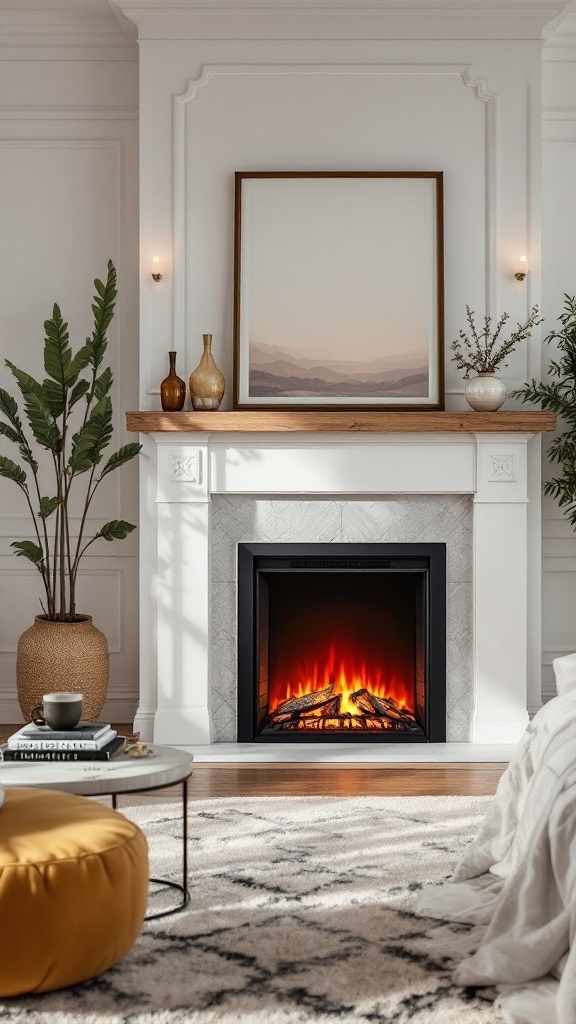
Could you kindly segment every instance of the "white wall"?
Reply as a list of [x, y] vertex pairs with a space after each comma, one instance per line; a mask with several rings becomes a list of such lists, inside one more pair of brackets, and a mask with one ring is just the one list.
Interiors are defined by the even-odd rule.
[[[82, 3], [79, 10], [0, 10], [0, 183], [1, 233], [0, 262], [1, 354], [36, 376], [42, 377], [43, 324], [56, 300], [69, 323], [73, 348], [77, 348], [91, 329], [92, 281], [105, 275], [107, 259], [112, 258], [118, 270], [119, 297], [106, 358], [114, 373], [114, 447], [133, 439], [124, 429], [124, 411], [138, 402], [138, 198], [138, 71], [136, 43], [122, 28], [106, 4], [93, 11]], [[77, 609], [93, 615], [94, 623], [105, 632], [110, 645], [111, 679], [106, 714], [116, 720], [132, 720], [138, 693], [138, 539], [134, 534], [121, 543], [96, 542], [83, 559]], [[32, 536], [28, 511], [19, 490], [5, 480], [0, 481], [0, 723], [20, 720], [15, 683], [15, 650], [18, 637], [40, 611], [41, 579], [29, 562], [10, 553], [10, 541]], [[137, 465], [111, 476], [93, 506], [89, 526], [93, 532], [109, 518], [138, 522]], [[0, 381], [10, 393], [17, 394], [15, 381], [2, 364]], [[17, 459], [6, 443], [1, 452]]]
[[[141, 408], [159, 408], [158, 385], [165, 372], [167, 348], [177, 348], [181, 375], [187, 375], [198, 362], [202, 333], [213, 333], [213, 353], [229, 384], [222, 408], [230, 408], [232, 380], [233, 245], [233, 183], [235, 170], [412, 169], [443, 170], [445, 179], [446, 408], [465, 408], [462, 377], [450, 359], [450, 343], [464, 324], [466, 303], [480, 315], [509, 312], [513, 323], [526, 319], [530, 306], [541, 301], [541, 56], [543, 27], [563, 6], [554, 0], [493, 5], [489, 0], [447, 0], [438, 9], [428, 0], [415, 0], [408, 9], [385, 0], [369, 8], [356, 0], [332, 4], [234, 2], [223, 9], [203, 6], [195, 0], [168, 9], [157, 0], [119, 0], [119, 7], [138, 25], [140, 53], [141, 193]], [[530, 644], [529, 709], [535, 711], [541, 700], [540, 498], [537, 482], [531, 497]], [[541, 338], [539, 331], [513, 355], [503, 373], [511, 389], [541, 371]], [[158, 287], [149, 280], [149, 259], [156, 252], [164, 258], [166, 273]], [[532, 270], [523, 285], [513, 279], [519, 255], [529, 252]]]
[[[159, 408], [158, 385], [165, 373], [166, 352], [173, 339], [182, 376], [189, 374], [200, 358], [202, 332], [214, 334], [213, 353], [229, 384], [222, 408], [230, 408], [232, 387], [233, 231], [233, 178], [235, 169], [442, 169], [445, 176], [446, 347], [464, 324], [466, 303], [479, 313], [508, 311], [514, 320], [524, 319], [531, 304], [540, 300], [540, 26], [520, 20], [508, 39], [487, 39], [485, 34], [506, 31], [506, 21], [496, 17], [488, 27], [476, 18], [458, 28], [463, 38], [450, 38], [451, 16], [435, 13], [437, 33], [447, 38], [407, 40], [402, 33], [415, 32], [415, 23], [390, 25], [389, 19], [358, 11], [344, 23], [328, 11], [313, 23], [301, 12], [287, 25], [281, 14], [228, 12], [226, 18], [195, 11], [194, 4], [156, 21], [154, 0], [149, 0], [133, 14], [140, 27], [141, 103], [141, 236], [142, 248], [141, 351], [141, 408]], [[514, 387], [539, 365], [538, 335], [511, 358], [506, 377]], [[448, 354], [446, 369], [447, 408], [464, 408], [463, 382]], [[520, 286], [513, 277], [516, 259], [529, 248], [533, 267], [528, 283]], [[159, 287], [150, 283], [148, 261], [155, 251], [163, 256], [167, 270]], [[128, 16], [132, 14], [132, 0], [120, 0]]]
[[[543, 229], [542, 233], [543, 303], [547, 330], [558, 327], [557, 318], [563, 307], [564, 293], [576, 295], [576, 212], [575, 193], [576, 171], [576, 13], [568, 13], [547, 41], [543, 53]], [[544, 497], [543, 509], [543, 698], [554, 694], [553, 658], [576, 650], [576, 534], [554, 500]], [[554, 351], [553, 347], [544, 346], [542, 366], [545, 370]], [[545, 458], [543, 474], [546, 479], [558, 474]]]
[[[233, 171], [238, 169], [425, 168], [445, 171], [446, 227], [446, 345], [462, 324], [465, 304], [520, 319], [540, 297], [540, 35], [542, 23], [562, 6], [553, 0], [490, 9], [486, 1], [445, 0], [441, 14], [425, 0], [415, 0], [408, 11], [355, 4], [295, 8], [267, 0], [266, 11], [243, 12], [241, 2], [197, 11], [193, 0], [170, 13], [159, 0], [120, 0], [126, 15], [139, 21], [141, 68], [142, 229], [140, 251], [141, 310], [138, 314], [138, 49], [125, 22], [122, 28], [104, 0], [0, 0], [0, 131], [2, 355], [37, 373], [43, 322], [56, 299], [61, 303], [77, 344], [88, 330], [92, 278], [102, 275], [109, 255], [119, 268], [120, 300], [109, 351], [115, 377], [116, 443], [135, 439], [123, 430], [124, 409], [159, 407], [158, 383], [165, 374], [168, 348], [177, 348], [180, 374], [186, 377], [198, 362], [202, 332], [213, 332], [215, 357], [226, 375], [230, 404], [232, 375], [232, 237]], [[546, 45], [544, 71], [544, 134], [543, 305], [549, 322], [559, 310], [563, 291], [575, 291], [576, 261], [573, 185], [576, 162], [576, 34], [570, 14]], [[108, 636], [111, 649], [110, 716], [130, 719], [138, 693], [137, 614], [137, 533], [125, 541], [93, 548], [84, 563], [85, 606]], [[16, 639], [38, 611], [39, 582], [31, 566], [10, 554], [9, 541], [25, 536], [30, 527], [17, 490], [0, 480], [0, 721], [17, 721], [14, 668]], [[544, 502], [544, 692], [551, 692], [551, 657], [575, 647], [576, 548], [574, 534], [553, 503]], [[94, 526], [115, 516], [137, 521], [136, 465], [114, 478], [96, 510]], [[540, 371], [540, 341], [538, 336], [511, 360], [508, 377], [511, 386]], [[447, 408], [464, 407], [461, 377], [447, 358]], [[526, 285], [516, 285], [511, 274], [517, 255], [528, 249], [532, 268]], [[167, 260], [163, 282], [153, 285], [148, 272], [149, 257], [158, 251]], [[540, 682], [538, 625], [535, 621], [532, 703], [537, 704]], [[141, 335], [140, 385], [137, 380], [139, 323]], [[11, 379], [0, 369], [1, 385], [12, 389]]]

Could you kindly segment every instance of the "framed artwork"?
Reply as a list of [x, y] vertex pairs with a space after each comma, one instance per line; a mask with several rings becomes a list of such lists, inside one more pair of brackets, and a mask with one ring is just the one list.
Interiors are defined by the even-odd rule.
[[234, 409], [443, 409], [443, 172], [399, 172], [236, 172], [235, 203]]
[[234, 328], [234, 409], [444, 409], [444, 354], [443, 177], [441, 171], [236, 172], [235, 301]]

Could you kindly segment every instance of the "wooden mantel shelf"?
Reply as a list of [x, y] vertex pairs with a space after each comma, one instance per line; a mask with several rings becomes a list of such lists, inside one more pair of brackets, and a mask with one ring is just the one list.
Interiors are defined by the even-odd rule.
[[219, 433], [223, 432], [242, 433], [270, 432], [275, 433], [294, 432], [311, 433], [334, 432], [367, 432], [400, 433], [419, 432], [436, 433], [457, 432], [464, 433], [487, 432], [531, 432], [550, 431], [555, 428], [556, 418], [554, 413], [537, 411], [483, 412], [451, 411], [390, 412], [386, 411], [362, 412], [316, 412], [256, 411], [176, 412], [134, 411], [126, 413], [127, 430], [142, 432], [196, 432]]

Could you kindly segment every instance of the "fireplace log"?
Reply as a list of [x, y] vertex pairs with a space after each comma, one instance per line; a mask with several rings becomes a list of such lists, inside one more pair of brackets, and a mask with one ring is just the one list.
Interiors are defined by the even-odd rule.
[[302, 696], [297, 698], [292, 698], [280, 704], [270, 716], [274, 720], [280, 715], [299, 713], [316, 709], [329, 702], [334, 696], [334, 683], [331, 683], [328, 687]]
[[414, 714], [406, 708], [401, 708], [393, 698], [380, 698], [366, 689], [361, 689], [350, 695], [350, 699], [364, 715], [375, 715], [389, 719], [395, 723], [397, 727], [402, 726], [409, 731], [419, 729]]
[[342, 699], [341, 695], [336, 695], [334, 698], [326, 702], [322, 707], [322, 716], [324, 717], [333, 718], [340, 717], [341, 703]]
[[376, 708], [374, 704], [373, 696], [367, 689], [361, 689], [351, 694], [350, 699], [357, 707], [359, 711], [369, 715], [377, 714]]
[[371, 695], [375, 709], [377, 713], [406, 723], [415, 722], [415, 717], [413, 713], [406, 708], [402, 708], [391, 698], [380, 698], [375, 695]]
[[342, 711], [342, 696], [334, 693], [335, 682], [322, 689], [285, 701], [269, 714], [262, 724], [262, 729], [275, 732], [288, 731], [309, 731], [389, 730], [397, 732], [418, 732], [420, 728], [413, 712], [400, 706], [393, 698], [381, 698], [364, 687], [349, 696], [358, 709], [357, 715]]

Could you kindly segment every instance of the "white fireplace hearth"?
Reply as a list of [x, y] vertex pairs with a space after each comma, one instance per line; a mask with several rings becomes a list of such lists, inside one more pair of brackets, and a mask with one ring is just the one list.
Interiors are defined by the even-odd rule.
[[228, 744], [235, 741], [235, 549], [237, 541], [446, 541], [448, 557], [447, 740], [480, 744], [514, 744], [539, 704], [540, 585], [539, 500], [529, 502], [529, 495], [540, 496], [538, 429], [429, 432], [278, 433], [256, 432], [247, 425], [246, 431], [168, 429], [141, 433], [145, 456], [141, 461], [141, 669], [140, 702], [135, 724], [144, 738], [162, 743], [190, 746]]

